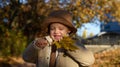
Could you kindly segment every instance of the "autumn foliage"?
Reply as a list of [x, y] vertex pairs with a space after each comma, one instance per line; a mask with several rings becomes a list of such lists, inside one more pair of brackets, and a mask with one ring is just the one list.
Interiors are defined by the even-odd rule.
[[97, 53], [95, 55], [96, 60], [92, 67], [120, 67], [120, 49], [118, 48], [116, 49], [114, 49], [110, 50]]
[[56, 45], [57, 49], [62, 48], [68, 51], [73, 51], [78, 49], [77, 45], [75, 45], [75, 41], [71, 38], [67, 36], [66, 36], [64, 37], [63, 38], [63, 39], [59, 41], [55, 41], [54, 44]]
[[[10, 3], [2, 8], [0, 8], [0, 35], [4, 35], [2, 36], [0, 36], [0, 41], [2, 45], [0, 48], [5, 48], [7, 47], [3, 45], [7, 45], [9, 49], [11, 50], [7, 52], [11, 52], [14, 50], [11, 47], [14, 45], [18, 44], [19, 46], [20, 42], [22, 44], [28, 43], [32, 40], [39, 35], [41, 35], [41, 25], [43, 20], [48, 14], [50, 12], [53, 10], [63, 9], [66, 10], [70, 11], [73, 15], [73, 19], [77, 22], [74, 23], [76, 27], [81, 27], [79, 26], [83, 23], [89, 22], [92, 18], [96, 16], [97, 17], [102, 21], [108, 22], [109, 21], [114, 18], [115, 20], [120, 21], [120, 1], [118, 0], [48, 0], [47, 2], [44, 0], [28, 0], [28, 3], [25, 4], [19, 3], [19, 0], [10, 0]], [[7, 40], [7, 43], [9, 38], [11, 41], [12, 42], [7, 44], [5, 43]], [[14, 40], [18, 40], [19, 42], [19, 44], [15, 42], [18, 42]], [[1, 1], [5, 3], [6, 0], [3, 0]], [[24, 42], [21, 42], [22, 38]], [[21, 33], [20, 35], [17, 33]], [[10, 48], [10, 44], [12, 44], [11, 46]], [[14, 47], [15, 49], [16, 51], [16, 47]], [[8, 35], [9, 33], [9, 37]], [[24, 39], [25, 37], [25, 41]], [[26, 41], [27, 39], [27, 43]], [[21, 54], [20, 52], [19, 54]], [[11, 31], [13, 32], [10, 32]]]

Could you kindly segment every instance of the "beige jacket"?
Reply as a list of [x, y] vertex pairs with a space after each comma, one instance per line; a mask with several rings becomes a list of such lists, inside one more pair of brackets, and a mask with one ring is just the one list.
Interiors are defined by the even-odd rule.
[[[61, 50], [57, 50], [56, 59], [56, 67], [78, 67], [89, 66], [93, 64], [95, 60], [93, 54], [93, 53], [82, 47], [78, 47], [81, 49], [74, 51], [67, 51], [65, 56], [64, 54]], [[36, 46], [35, 45], [34, 43], [36, 40], [31, 43], [26, 49], [23, 54], [23, 59], [28, 62], [36, 63], [36, 67], [49, 67], [49, 63], [51, 50], [51, 46], [50, 45], [52, 41], [50, 37], [48, 36], [46, 36], [46, 40], [47, 39], [49, 43], [46, 47], [42, 49]]]

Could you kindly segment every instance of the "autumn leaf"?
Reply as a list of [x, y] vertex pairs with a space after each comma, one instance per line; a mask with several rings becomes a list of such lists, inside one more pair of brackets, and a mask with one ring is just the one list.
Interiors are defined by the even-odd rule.
[[66, 49], [67, 50], [73, 51], [79, 48], [73, 44], [76, 42], [71, 38], [66, 36], [64, 37], [63, 38], [63, 39], [58, 42], [59, 41], [55, 41], [54, 43], [57, 47], [57, 49], [62, 48]]

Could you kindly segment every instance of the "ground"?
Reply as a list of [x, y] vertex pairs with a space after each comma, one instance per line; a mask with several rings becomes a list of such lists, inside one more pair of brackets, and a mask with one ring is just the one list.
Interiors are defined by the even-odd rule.
[[100, 53], [96, 53], [95, 56], [96, 60], [93, 66], [91, 67], [120, 67], [120, 48], [117, 48], [117, 49], [106, 51], [104, 51]]
[[[94, 54], [96, 60], [95, 63], [90, 67], [120, 67], [120, 48], [117, 48], [117, 49], [106, 51], [105, 51], [98, 53]], [[16, 57], [18, 58], [14, 57], [8, 57], [7, 59], [5, 58], [0, 58], [0, 67], [35, 67], [35, 65], [29, 63], [25, 63], [22, 59], [21, 57]]]

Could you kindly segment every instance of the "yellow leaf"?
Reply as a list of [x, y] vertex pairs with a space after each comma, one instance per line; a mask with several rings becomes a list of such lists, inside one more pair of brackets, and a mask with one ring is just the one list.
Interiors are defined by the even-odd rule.
[[62, 37], [64, 38], [58, 42], [54, 42], [54, 43], [57, 47], [57, 49], [60, 48], [65, 48], [63, 49], [68, 50], [72, 51], [77, 49], [79, 48], [75, 46], [74, 43], [76, 41], [72, 40], [72, 38], [65, 36], [66, 37]]

